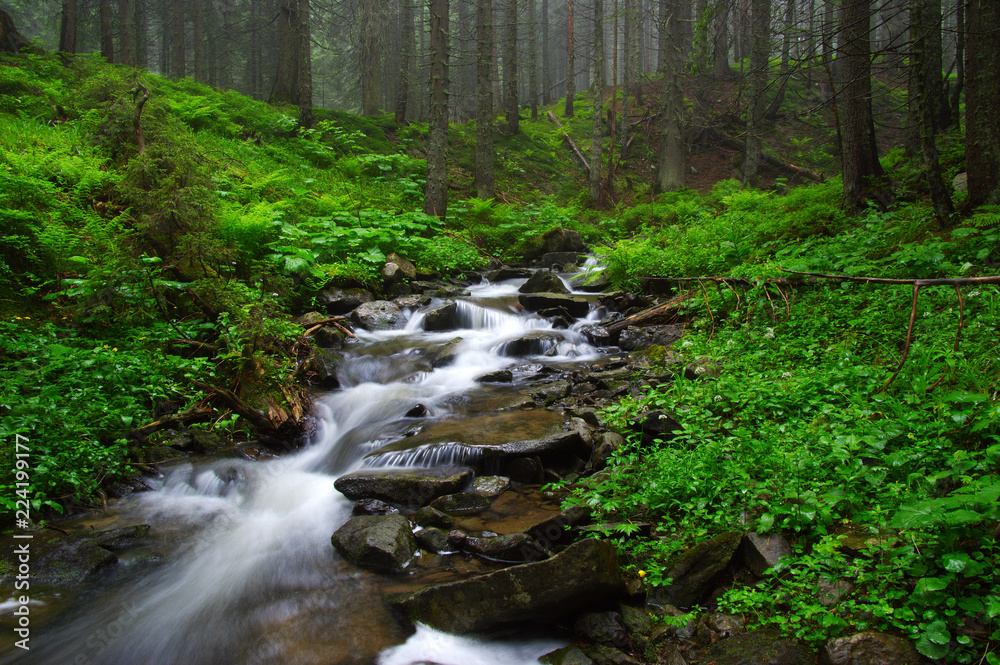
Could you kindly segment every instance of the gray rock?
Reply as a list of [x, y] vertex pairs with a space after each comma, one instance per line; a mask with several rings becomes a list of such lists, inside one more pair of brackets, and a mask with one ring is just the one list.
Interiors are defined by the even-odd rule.
[[324, 325], [312, 333], [312, 339], [317, 347], [325, 349], [339, 349], [343, 346], [346, 336], [341, 330], [334, 326], [328, 325]]
[[562, 338], [558, 333], [550, 330], [534, 330], [514, 339], [500, 343], [496, 348], [499, 355], [505, 357], [521, 357], [542, 355], [554, 348]]
[[483, 494], [490, 497], [498, 496], [507, 490], [510, 486], [511, 482], [510, 478], [499, 476], [479, 476], [474, 479], [472, 486], [472, 490]]
[[547, 384], [544, 384], [536, 391], [532, 393], [532, 398], [545, 402], [556, 401], [565, 398], [570, 394], [571, 384], [567, 381], [555, 381]]
[[477, 382], [482, 383], [511, 383], [513, 380], [513, 374], [511, 370], [506, 369], [502, 369], [482, 375], [476, 379]]
[[478, 514], [489, 508], [490, 502], [488, 498], [481, 494], [474, 492], [459, 492], [438, 497], [431, 502], [431, 507], [450, 515], [454, 516]]
[[381, 273], [383, 278], [387, 284], [394, 284], [406, 280], [412, 280], [416, 278], [416, 269], [412, 262], [411, 262], [395, 252], [391, 252], [386, 258], [386, 262], [383, 266]]
[[509, 442], [489, 447], [490, 450], [505, 456], [521, 456], [544, 455], [559, 453], [584, 451], [585, 447], [578, 431], [569, 431], [559, 433], [547, 438], [516, 441]]
[[333, 534], [331, 540], [335, 548], [347, 559], [359, 566], [385, 572], [400, 570], [408, 564], [418, 548], [407, 519], [400, 515], [366, 515], [351, 518]]
[[770, 568], [774, 566], [782, 556], [788, 556], [792, 554], [791, 546], [782, 536], [775, 534], [760, 535], [754, 532], [750, 532], [744, 538], [741, 544], [742, 559], [747, 568], [756, 575], [761, 576]]
[[574, 544], [558, 555], [546, 560], [513, 566], [487, 574], [446, 584], [427, 587], [418, 591], [389, 598], [390, 603], [402, 610], [411, 620], [418, 621], [442, 631], [460, 634], [485, 631], [507, 625], [540, 620], [551, 620], [574, 614], [623, 592], [624, 584], [613, 546], [607, 541], [588, 539]]
[[592, 660], [597, 665], [641, 665], [640, 661], [625, 653], [613, 647], [601, 645], [596, 645], [585, 649], [585, 652]]
[[967, 190], [968, 186], [968, 174], [964, 172], [956, 175], [953, 179], [953, 187], [957, 193], [958, 192]]
[[616, 612], [608, 611], [606, 612], [596, 612], [584, 614], [578, 617], [574, 625], [574, 636], [579, 640], [600, 644], [623, 645], [627, 644], [627, 638], [621, 615]]
[[343, 289], [336, 287], [328, 287], [321, 290], [316, 297], [316, 304], [322, 308], [330, 316], [344, 315], [355, 309], [360, 305], [374, 300], [372, 294], [367, 290], [359, 288], [351, 288]]
[[822, 605], [826, 607], [831, 607], [835, 606], [845, 599], [853, 592], [855, 588], [853, 584], [845, 580], [835, 580], [831, 582], [824, 580], [820, 580], [817, 591], [817, 597]]
[[547, 558], [547, 554], [536, 546], [530, 537], [522, 533], [508, 534], [491, 537], [467, 537], [463, 545], [463, 549], [472, 554], [497, 561], [514, 562], [536, 561]]
[[530, 457], [518, 457], [503, 459], [500, 463], [500, 473], [510, 478], [514, 481], [522, 483], [531, 484], [542, 483], [544, 476], [544, 468], [540, 459], [536, 456]]
[[0, 566], [0, 586], [14, 588], [19, 564], [15, 555], [25, 543], [29, 543], [30, 566], [30, 585], [57, 585], [66, 589], [90, 582], [103, 573], [113, 570], [118, 562], [118, 556], [95, 543], [93, 537], [67, 535], [54, 530], [38, 529], [29, 532], [33, 538], [14, 540], [12, 532], [0, 536], [0, 545], [4, 553], [3, 562]]
[[586, 253], [588, 249], [578, 231], [562, 228], [553, 228], [548, 231], [542, 236], [539, 254], [544, 254], [558, 252]]
[[435, 527], [428, 527], [416, 532], [415, 537], [420, 546], [426, 550], [435, 553], [447, 552], [454, 551], [449, 543], [448, 532]]
[[830, 639], [820, 654], [820, 662], [824, 665], [916, 665], [923, 662], [913, 643], [903, 637], [875, 632], [864, 632], [849, 636]]
[[366, 330], [372, 331], [401, 329], [405, 323], [405, 318], [399, 307], [388, 301], [380, 300], [360, 304], [351, 314], [351, 318], [357, 325]]
[[549, 309], [558, 309], [574, 319], [581, 318], [587, 315], [590, 310], [590, 302], [584, 297], [551, 293], [521, 293], [518, 298], [520, 305], [529, 311], [534, 312]]
[[592, 665], [593, 661], [576, 645], [571, 645], [549, 653], [541, 657], [539, 661], [546, 665]]
[[773, 633], [761, 631], [733, 636], [715, 643], [705, 654], [700, 662], [722, 665], [745, 665], [749, 663], [764, 663], [768, 665], [816, 665], [816, 655], [799, 641], [784, 639]]
[[519, 289], [519, 293], [525, 294], [530, 293], [541, 293], [568, 294], [569, 290], [566, 286], [561, 278], [555, 273], [547, 271], [536, 271], [529, 278]]
[[680, 607], [689, 607], [699, 602], [712, 588], [713, 578], [729, 564], [742, 539], [742, 532], [728, 532], [704, 542], [683, 554], [674, 562], [667, 575], [672, 580], [670, 586], [658, 588], [655, 593], [656, 604], [668, 604]]
[[679, 325], [663, 325], [661, 326], [628, 327], [620, 334], [618, 345], [622, 350], [629, 351], [646, 348], [655, 345], [668, 347], [683, 337], [683, 327]]
[[579, 329], [587, 339], [590, 344], [598, 347], [611, 345], [612, 341], [612, 337], [608, 330], [602, 326], [598, 325], [586, 325]]
[[448, 301], [437, 305], [434, 305], [424, 310], [423, 329], [427, 331], [441, 331], [454, 330], [457, 326], [456, 320], [457, 304], [455, 301]]
[[591, 468], [596, 471], [605, 468], [612, 454], [622, 447], [625, 443], [624, 438], [619, 434], [615, 432], [606, 432], [602, 436], [599, 442], [595, 447], [590, 459]]
[[448, 529], [452, 527], [454, 523], [454, 518], [430, 506], [426, 506], [416, 511], [413, 517], [414, 523], [420, 526], [427, 527], [438, 527]]
[[433, 368], [439, 368], [449, 366], [454, 360], [457, 355], [459, 345], [462, 341], [462, 337], [456, 337], [438, 348], [433, 354], [428, 357]]
[[140, 524], [132, 526], [125, 527], [99, 532], [93, 542], [100, 547], [115, 552], [128, 549], [147, 536], [151, 526], [147, 524]]
[[374, 498], [398, 505], [417, 507], [425, 505], [437, 497], [460, 491], [473, 479], [473, 470], [466, 467], [443, 466], [426, 469], [369, 469], [344, 475], [337, 479], [334, 484], [336, 489], [351, 499]]
[[655, 410], [644, 413], [632, 426], [641, 432], [643, 445], [650, 445], [658, 441], [667, 441], [671, 439], [682, 429], [679, 423], [669, 414], [661, 410]]
[[399, 510], [391, 505], [378, 499], [364, 498], [357, 501], [352, 510], [352, 515], [356, 516], [363, 515], [381, 515], [398, 514]]

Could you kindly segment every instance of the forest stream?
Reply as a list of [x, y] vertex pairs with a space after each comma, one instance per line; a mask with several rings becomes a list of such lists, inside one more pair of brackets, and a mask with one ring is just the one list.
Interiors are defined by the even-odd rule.
[[[518, 289], [524, 278], [470, 286], [469, 295], [457, 299], [452, 330], [425, 331], [423, 312], [440, 302], [409, 312], [403, 329], [371, 332], [358, 329], [338, 370], [341, 389], [316, 396], [317, 434], [305, 448], [280, 456], [207, 456], [161, 464], [161, 475], [148, 480], [153, 490], [132, 495], [101, 511], [56, 524], [72, 534], [149, 525], [137, 542], [119, 553], [119, 563], [72, 599], [55, 590], [32, 594], [43, 603], [33, 609], [42, 618], [47, 604], [62, 611], [33, 633], [31, 652], [8, 652], [2, 663], [133, 665], [320, 664], [377, 662], [386, 665], [431, 661], [447, 665], [535, 663], [538, 657], [567, 643], [549, 634], [505, 636], [484, 639], [450, 636], [419, 625], [415, 635], [382, 601], [385, 594], [475, 574], [497, 565], [463, 553], [420, 553], [400, 572], [386, 575], [367, 571], [344, 559], [331, 544], [331, 535], [350, 518], [354, 504], [333, 486], [335, 479], [358, 469], [458, 465], [473, 467], [480, 477], [498, 472], [489, 451], [513, 441], [538, 440], [564, 429], [570, 417], [559, 410], [531, 407], [530, 393], [576, 367], [605, 358], [578, 329], [597, 318], [597, 309], [567, 328], [555, 329], [552, 321], [518, 307]], [[538, 483], [514, 482], [484, 512], [459, 519], [457, 527], [478, 535], [515, 533], [559, 513], [559, 498], [539, 492]], [[481, 378], [504, 369], [511, 373], [503, 382], [483, 382]]]

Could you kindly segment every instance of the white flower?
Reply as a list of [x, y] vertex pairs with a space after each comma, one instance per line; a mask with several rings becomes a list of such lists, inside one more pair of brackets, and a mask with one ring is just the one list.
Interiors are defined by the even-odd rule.
[[716, 395], [713, 401], [716, 402], [722, 401], [722, 399], [723, 399], [721, 395]]
[[727, 346], [733, 346], [735, 343], [735, 341], [733, 340], [728, 340], [727, 342]]
[[682, 347], [688, 347], [693, 346], [693, 342], [689, 341], [685, 341], [684, 343], [683, 341]]
[[793, 375], [789, 372], [783, 372], [781, 376], [782, 379], [790, 379], [792, 376]]
[[975, 290], [968, 292], [967, 297], [970, 298], [975, 297], [980, 295], [980, 291], [976, 290]]
[[695, 370], [695, 374], [698, 375], [704, 374], [706, 372], [706, 368], [703, 366], [698, 366]]
[[766, 339], [774, 339], [775, 337], [774, 329], [769, 327], [765, 329], [765, 332], [763, 336]]

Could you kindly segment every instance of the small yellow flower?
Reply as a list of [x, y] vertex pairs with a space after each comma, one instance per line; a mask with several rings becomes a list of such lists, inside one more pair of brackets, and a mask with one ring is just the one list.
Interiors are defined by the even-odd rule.
[[915, 439], [915, 435], [913, 433], [909, 433], [907, 436], [910, 440]]
[[141, 336], [143, 337], [138, 338], [139, 341], [143, 340], [147, 338], [146, 336]]
[[112, 349], [113, 352], [117, 352], [117, 348], [115, 347], [113, 348]]
[[23, 317], [15, 316], [15, 320], [21, 320], [22, 318]]
[[645, 577], [647, 574], [647, 572], [643, 570], [639, 570], [637, 573], [637, 574], [640, 579]]
[[109, 348], [109, 345], [108, 344], [104, 344], [103, 347], [105, 349]]

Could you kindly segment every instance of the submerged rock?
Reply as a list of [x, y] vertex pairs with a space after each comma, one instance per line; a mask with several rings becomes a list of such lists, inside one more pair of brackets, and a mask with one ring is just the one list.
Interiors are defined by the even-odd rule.
[[443, 466], [427, 469], [369, 469], [344, 475], [337, 479], [334, 484], [335, 488], [350, 499], [374, 498], [398, 505], [417, 507], [423, 506], [440, 496], [457, 492], [464, 488], [473, 479], [473, 470], [467, 467]]
[[536, 561], [547, 558], [546, 553], [539, 549], [528, 535], [521, 533], [488, 537], [467, 537], [463, 544], [463, 549], [472, 554], [499, 561], [514, 562]]
[[385, 572], [396, 571], [406, 566], [418, 549], [416, 540], [412, 534], [408, 520], [400, 515], [365, 515], [354, 517], [349, 520], [334, 533], [331, 539], [333, 545], [345, 558], [362, 567]]
[[536, 293], [526, 294], [522, 293], [518, 298], [520, 305], [529, 311], [533, 312], [550, 309], [557, 309], [565, 313], [572, 318], [576, 319], [585, 317], [590, 312], [590, 302], [584, 297], [551, 293]]
[[488, 509], [490, 505], [489, 498], [477, 492], [459, 492], [438, 497], [432, 501], [430, 507], [434, 508], [449, 515], [455, 516], [477, 514]]
[[609, 541], [589, 539], [574, 544], [558, 555], [543, 561], [518, 565], [476, 577], [446, 584], [426, 587], [417, 591], [388, 598], [389, 602], [403, 611], [407, 617], [443, 631], [459, 634], [485, 631], [511, 624], [543, 620], [547, 621], [578, 613], [582, 610], [615, 596], [623, 591], [624, 583], [613, 547]]
[[54, 530], [38, 529], [31, 532], [32, 540], [14, 540], [12, 533], [0, 537], [0, 544], [6, 556], [0, 567], [0, 585], [13, 588], [18, 571], [17, 557], [11, 554], [9, 559], [11, 563], [7, 567], [8, 553], [16, 553], [29, 542], [31, 585], [59, 585], [64, 590], [92, 580], [97, 576], [116, 567], [119, 558], [112, 552], [94, 542], [93, 536], [66, 535]]

